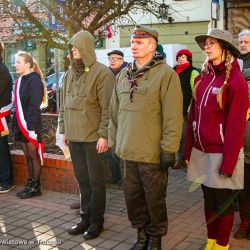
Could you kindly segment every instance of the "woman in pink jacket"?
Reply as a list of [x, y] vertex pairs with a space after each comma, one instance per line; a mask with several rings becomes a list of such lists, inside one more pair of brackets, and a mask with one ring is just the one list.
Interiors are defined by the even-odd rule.
[[205, 215], [208, 235], [206, 250], [212, 249], [217, 250], [230, 249], [228, 244], [234, 218], [234, 213], [232, 202], [234, 198], [232, 190], [242, 189], [244, 184], [244, 167], [243, 140], [246, 123], [246, 116], [248, 101], [248, 89], [246, 81], [242, 75], [236, 58], [239, 56], [239, 51], [233, 44], [233, 39], [231, 34], [227, 31], [219, 29], [210, 29], [206, 35], [202, 35], [195, 37], [196, 42], [205, 53], [207, 58], [203, 66], [201, 74], [195, 80], [194, 96], [188, 117], [188, 123], [185, 152], [185, 159], [188, 165], [187, 179], [193, 182], [201, 184], [204, 198]]

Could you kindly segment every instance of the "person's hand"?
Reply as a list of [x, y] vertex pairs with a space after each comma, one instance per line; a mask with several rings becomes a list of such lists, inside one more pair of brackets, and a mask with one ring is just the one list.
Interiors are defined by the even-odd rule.
[[68, 141], [65, 136], [65, 134], [62, 135], [62, 139], [63, 145], [64, 145], [68, 147], [69, 146]]
[[175, 154], [173, 153], [165, 152], [161, 152], [160, 157], [160, 169], [163, 170], [168, 170], [168, 168], [173, 167], [175, 163]]
[[96, 149], [98, 154], [106, 152], [108, 149], [108, 140], [104, 138], [99, 138], [96, 145]]
[[233, 176], [232, 175], [224, 172], [220, 170], [219, 169], [219, 173], [220, 177], [225, 178]]

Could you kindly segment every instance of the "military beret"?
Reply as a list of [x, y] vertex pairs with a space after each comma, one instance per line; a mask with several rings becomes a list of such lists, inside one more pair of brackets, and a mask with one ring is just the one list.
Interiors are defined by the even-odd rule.
[[152, 37], [153, 38], [158, 42], [158, 33], [155, 29], [147, 27], [140, 25], [136, 25], [132, 34], [132, 38], [148, 38]]

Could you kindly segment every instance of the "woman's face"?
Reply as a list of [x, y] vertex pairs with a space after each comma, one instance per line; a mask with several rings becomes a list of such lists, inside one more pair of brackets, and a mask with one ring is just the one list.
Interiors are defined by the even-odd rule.
[[26, 63], [23, 56], [18, 56], [17, 55], [15, 64], [16, 72], [17, 74], [22, 75], [28, 74], [30, 71], [31, 70], [30, 63]]
[[224, 59], [223, 54], [223, 49], [222, 49], [220, 44], [219, 44], [217, 39], [208, 37], [209, 38], [206, 38], [204, 45], [204, 49], [205, 53], [209, 60], [212, 60], [214, 65], [217, 65], [221, 63]]
[[179, 56], [177, 60], [178, 60], [178, 63], [179, 65], [184, 64], [189, 62], [187, 56], [188, 55], [183, 54]]

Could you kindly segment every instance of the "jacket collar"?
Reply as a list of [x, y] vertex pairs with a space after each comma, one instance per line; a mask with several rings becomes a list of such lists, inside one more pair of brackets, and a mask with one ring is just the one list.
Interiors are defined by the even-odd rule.
[[250, 52], [247, 52], [249, 53], [242, 55], [244, 54], [240, 55], [240, 59], [242, 59], [244, 61], [250, 59]]
[[[208, 71], [211, 72], [211, 71], [215, 73], [215, 75], [219, 75], [224, 73], [226, 69], [225, 61], [224, 61], [217, 65], [213, 65], [212, 61], [208, 61]], [[239, 67], [239, 63], [238, 65], [237, 59], [234, 59], [233, 63], [232, 64], [232, 69], [240, 68]]]

